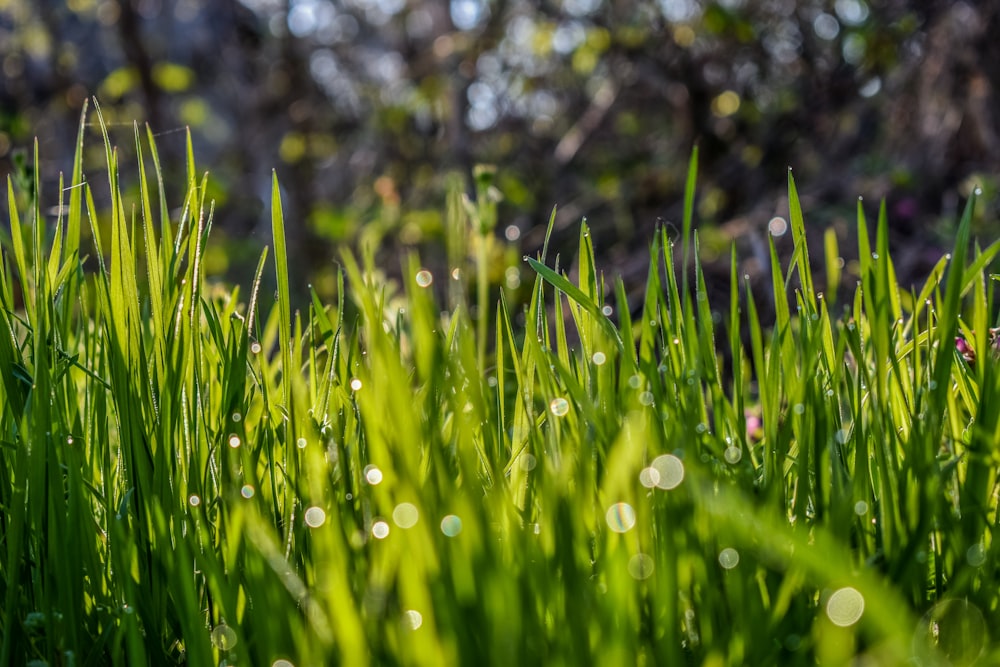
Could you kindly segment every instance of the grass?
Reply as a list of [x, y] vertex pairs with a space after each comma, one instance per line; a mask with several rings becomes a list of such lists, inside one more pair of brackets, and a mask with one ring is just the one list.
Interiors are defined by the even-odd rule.
[[[105, 132], [111, 212], [99, 216], [82, 165], [82, 129], [69, 185], [61, 188], [55, 225], [42, 216], [38, 173], [29, 193], [8, 188], [10, 235], [3, 248], [0, 422], [0, 664], [65, 665], [441, 665], [446, 664], [965, 665], [1000, 661], [1000, 572], [996, 555], [1000, 369], [990, 349], [994, 281], [987, 271], [1000, 246], [970, 247], [970, 199], [950, 258], [943, 258], [919, 291], [898, 286], [889, 252], [885, 209], [880, 209], [873, 238], [858, 202], [860, 281], [851, 300], [834, 304], [839, 248], [831, 235], [825, 245], [827, 297], [816, 290], [794, 179], [789, 175], [790, 226], [796, 250], [783, 268], [772, 244], [771, 292], [756, 293], [732, 265], [730, 310], [718, 318], [709, 305], [692, 217], [698, 154], [692, 158], [680, 249], [662, 232], [653, 241], [641, 315], [630, 317], [625, 285], [598, 272], [587, 224], [582, 222], [575, 283], [547, 251], [526, 260], [536, 277], [523, 328], [504, 298], [490, 308], [482, 270], [476, 276], [477, 321], [459, 288], [443, 314], [417, 258], [406, 257], [403, 307], [388, 300], [371, 258], [343, 253], [339, 303], [291, 312], [279, 182], [273, 187], [273, 265], [264, 247], [249, 297], [206, 281], [201, 264], [214, 218], [188, 142], [188, 183], [179, 218], [170, 218], [153, 137], [136, 129], [139, 164], [124, 170]], [[463, 205], [455, 193], [448, 207], [452, 262], [484, 250], [496, 221], [488, 172], [481, 172], [477, 201]], [[139, 200], [124, 202], [119, 185], [122, 170], [139, 179]], [[756, 300], [772, 299], [775, 320], [762, 322]], [[271, 270], [278, 289], [273, 297], [259, 288]]]

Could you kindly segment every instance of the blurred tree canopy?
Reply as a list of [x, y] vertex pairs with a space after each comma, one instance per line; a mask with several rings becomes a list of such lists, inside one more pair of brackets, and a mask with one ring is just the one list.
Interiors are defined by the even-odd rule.
[[[170, 171], [183, 173], [184, 127], [190, 127], [200, 163], [210, 166], [219, 227], [232, 243], [218, 265], [254, 260], [259, 237], [241, 260], [240, 240], [267, 233], [270, 170], [276, 167], [287, 195], [286, 209], [300, 266], [320, 267], [319, 287], [329, 286], [333, 242], [373, 242], [390, 252], [440, 241], [446, 176], [457, 169], [469, 179], [474, 163], [495, 163], [502, 200], [498, 234], [515, 258], [540, 245], [543, 224], [558, 203], [557, 244], [575, 236], [581, 215], [590, 218], [599, 252], [628, 276], [645, 274], [644, 248], [655, 225], [678, 221], [687, 157], [697, 143], [701, 162], [698, 210], [704, 251], [723, 255], [734, 238], [754, 256], [784, 193], [786, 167], [793, 166], [813, 225], [847, 228], [855, 197], [886, 198], [896, 238], [915, 249], [900, 255], [900, 277], [919, 274], [930, 259], [925, 250], [975, 182], [994, 192], [999, 183], [1000, 4], [932, 1], [780, 0], [0, 0], [0, 173], [18, 169], [18, 154], [38, 135], [47, 177], [68, 169], [81, 106], [96, 95], [127, 166], [133, 146], [132, 120], [149, 123]], [[92, 134], [90, 173], [98, 177], [103, 147]]]

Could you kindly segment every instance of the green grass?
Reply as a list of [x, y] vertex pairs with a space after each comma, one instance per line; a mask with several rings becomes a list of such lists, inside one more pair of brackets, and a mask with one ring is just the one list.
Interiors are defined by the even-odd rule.
[[[0, 664], [383, 665], [809, 665], [989, 664], [1000, 660], [1000, 575], [996, 546], [1000, 367], [989, 350], [994, 281], [987, 271], [1000, 245], [970, 248], [970, 200], [951, 254], [912, 292], [896, 284], [883, 207], [873, 237], [858, 202], [860, 281], [851, 301], [831, 304], [839, 276], [835, 236], [825, 245], [827, 298], [815, 286], [794, 180], [789, 176], [790, 225], [796, 251], [783, 268], [772, 245], [771, 293], [752, 292], [733, 261], [731, 309], [716, 319], [709, 304], [692, 217], [697, 160], [692, 158], [680, 249], [663, 232], [654, 237], [641, 315], [631, 319], [625, 285], [598, 272], [587, 224], [582, 223], [575, 283], [555, 256], [528, 258], [536, 279], [523, 326], [505, 299], [490, 307], [485, 271], [471, 271], [480, 318], [474, 321], [460, 285], [443, 315], [416, 257], [405, 258], [402, 302], [375, 280], [374, 258], [343, 253], [339, 303], [291, 311], [280, 190], [274, 180], [272, 265], [265, 247], [248, 297], [206, 281], [201, 264], [214, 218], [188, 142], [188, 183], [178, 218], [171, 220], [153, 137], [135, 130], [140, 164], [124, 167], [105, 133], [110, 210], [100, 216], [82, 167], [82, 141], [54, 224], [40, 215], [51, 194], [8, 191], [10, 228], [0, 273], [0, 521]], [[481, 172], [476, 203], [449, 199], [449, 258], [482, 257], [497, 219], [486, 172]], [[138, 178], [139, 200], [122, 200], [119, 172]], [[971, 364], [956, 351], [957, 334], [979, 353]], [[762, 321], [755, 299], [773, 299], [774, 321]], [[277, 292], [261, 293], [263, 273], [274, 271]], [[748, 434], [748, 413], [761, 427]]]

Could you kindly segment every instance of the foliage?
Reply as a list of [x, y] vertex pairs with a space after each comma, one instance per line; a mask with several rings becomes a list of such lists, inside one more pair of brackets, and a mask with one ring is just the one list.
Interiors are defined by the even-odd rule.
[[[856, 655], [869, 664], [963, 664], [1000, 657], [989, 629], [998, 627], [996, 444], [1000, 439], [1000, 372], [988, 340], [994, 282], [985, 274], [1000, 242], [967, 256], [975, 197], [969, 200], [951, 258], [942, 260], [918, 294], [898, 288], [882, 208], [873, 240], [858, 205], [862, 284], [843, 306], [816, 291], [795, 182], [788, 177], [793, 260], [783, 268], [771, 244], [775, 321], [760, 322], [757, 300], [732, 270], [731, 310], [717, 319], [708, 302], [693, 216], [697, 153], [689, 166], [681, 250], [662, 231], [653, 239], [641, 316], [631, 318], [624, 284], [598, 273], [589, 226], [580, 226], [575, 282], [546, 251], [527, 260], [536, 275], [522, 330], [503, 296], [494, 312], [488, 357], [461, 289], [443, 314], [434, 297], [434, 278], [413, 255], [406, 259], [403, 307], [393, 307], [371, 257], [344, 253], [339, 303], [292, 312], [281, 191], [272, 177], [275, 297], [259, 289], [269, 256], [262, 251], [249, 298], [206, 281], [203, 267], [215, 215], [188, 144], [186, 194], [177, 218], [164, 198], [155, 139], [136, 130], [138, 197], [125, 200], [117, 150], [105, 143], [111, 209], [102, 220], [81, 167], [82, 140], [55, 226], [43, 225], [38, 169], [32, 195], [20, 197], [8, 184], [11, 235], [1, 268], [0, 455], [2, 664], [323, 664], [846, 664]], [[468, 244], [493, 220], [489, 198], [464, 208], [456, 191], [446, 217], [452, 239]], [[94, 247], [80, 247], [88, 224]]]

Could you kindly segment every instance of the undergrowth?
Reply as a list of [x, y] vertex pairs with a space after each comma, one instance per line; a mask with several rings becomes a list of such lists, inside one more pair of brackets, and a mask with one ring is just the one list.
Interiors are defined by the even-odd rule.
[[[263, 249], [249, 296], [207, 283], [201, 263], [214, 217], [188, 141], [186, 194], [176, 217], [170, 216], [153, 135], [136, 130], [138, 199], [124, 200], [116, 151], [104, 131], [111, 210], [100, 215], [82, 168], [83, 125], [72, 175], [58, 197], [58, 220], [45, 222], [37, 170], [27, 193], [8, 187], [10, 229], [0, 274], [0, 510], [0, 664], [366, 665], [529, 664], [792, 665], [796, 664], [961, 665], [999, 661], [1000, 585], [996, 546], [1000, 378], [990, 336], [994, 281], [987, 271], [1000, 246], [970, 247], [971, 198], [949, 257], [942, 258], [920, 291], [902, 289], [895, 279], [883, 206], [871, 237], [863, 206], [857, 205], [860, 280], [852, 300], [835, 305], [817, 291], [794, 180], [789, 174], [789, 222], [796, 249], [785, 268], [771, 243], [773, 321], [764, 322], [733, 256], [730, 309], [719, 318], [709, 305], [692, 219], [698, 154], [692, 156], [679, 249], [663, 231], [653, 238], [642, 313], [632, 317], [624, 284], [599, 273], [586, 223], [581, 224], [575, 283], [545, 252], [526, 260], [536, 275], [523, 329], [506, 299], [489, 305], [485, 271], [475, 272], [478, 320], [459, 288], [443, 314], [417, 257], [405, 259], [404, 308], [390, 306], [371, 257], [342, 253], [338, 303], [292, 312], [278, 178], [273, 188], [273, 250]], [[455, 191], [448, 206], [449, 237], [467, 245], [491, 235], [496, 213], [483, 193], [467, 206]], [[827, 244], [827, 291], [839, 284], [836, 244]], [[275, 296], [259, 289], [264, 272], [275, 272]]]

